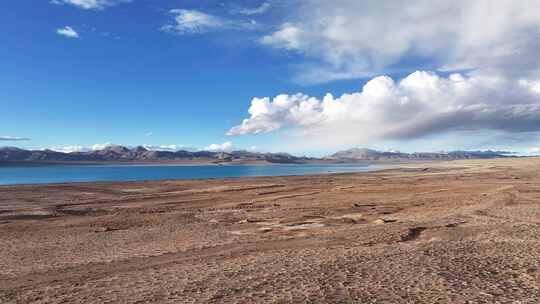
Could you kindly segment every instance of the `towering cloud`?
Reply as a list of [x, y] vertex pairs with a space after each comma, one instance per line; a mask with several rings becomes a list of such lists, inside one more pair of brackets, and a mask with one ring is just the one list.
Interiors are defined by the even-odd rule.
[[[229, 130], [228, 135], [256, 134], [280, 131], [299, 136], [297, 141], [318, 140], [319, 146], [365, 144], [386, 140], [419, 139], [428, 136], [471, 131], [477, 134], [498, 133], [518, 137], [540, 131], [540, 63], [537, 59], [540, 49], [540, 1], [487, 0], [469, 1], [462, 0], [450, 1], [429, 0], [407, 1], [369, 0], [364, 1], [348, 0], [324, 1], [300, 1], [300, 6], [293, 9], [273, 31], [261, 37], [259, 42], [280, 52], [297, 53], [304, 61], [295, 65], [295, 80], [305, 84], [322, 83], [342, 79], [369, 79], [360, 91], [334, 98], [330, 93], [321, 99], [302, 94], [254, 98], [248, 111], [249, 116], [238, 125]], [[376, 75], [398, 75], [410, 74], [400, 79]]]
[[335, 98], [328, 93], [322, 100], [302, 94], [290, 95], [280, 95], [274, 98], [254, 98], [248, 111], [250, 116], [229, 131], [229, 135], [257, 134], [285, 129], [289, 129], [306, 137], [324, 138], [326, 142], [358, 144], [373, 140], [415, 138], [435, 133], [460, 130], [500, 130], [508, 132], [517, 132], [540, 131], [540, 82], [521, 79], [516, 80], [496, 74], [467, 76], [457, 73], [442, 77], [432, 72], [418, 71], [397, 82], [386, 76], [376, 77], [367, 82], [361, 91]]

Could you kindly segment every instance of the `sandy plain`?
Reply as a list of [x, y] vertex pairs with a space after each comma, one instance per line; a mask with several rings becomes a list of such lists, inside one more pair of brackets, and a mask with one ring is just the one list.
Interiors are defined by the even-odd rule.
[[0, 303], [453, 303], [540, 303], [540, 158], [473, 160], [407, 165], [403, 168], [371, 173], [188, 181], [129, 182], [14, 186], [0, 186]]

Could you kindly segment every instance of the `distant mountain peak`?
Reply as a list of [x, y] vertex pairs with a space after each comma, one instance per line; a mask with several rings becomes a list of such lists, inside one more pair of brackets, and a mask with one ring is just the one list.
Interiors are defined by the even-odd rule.
[[137, 152], [145, 152], [149, 151], [149, 150], [142, 146], [138, 146], [134, 148], [133, 147], [132, 151]]
[[23, 151], [25, 150], [17, 147], [11, 146], [2, 146], [4, 147], [0, 147], [0, 151]]

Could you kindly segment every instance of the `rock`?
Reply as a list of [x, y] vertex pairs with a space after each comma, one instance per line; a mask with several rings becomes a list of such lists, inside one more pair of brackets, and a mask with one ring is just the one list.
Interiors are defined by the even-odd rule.
[[397, 222], [397, 220], [395, 219], [385, 219], [381, 218], [380, 219], [376, 219], [376, 220], [372, 222], [375, 224], [383, 224]]

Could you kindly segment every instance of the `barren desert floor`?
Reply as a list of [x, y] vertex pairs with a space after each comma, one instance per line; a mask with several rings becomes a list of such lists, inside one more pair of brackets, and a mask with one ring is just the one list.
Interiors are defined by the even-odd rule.
[[474, 160], [408, 165], [404, 168], [370, 173], [215, 180], [12, 186], [0, 186], [0, 303], [397, 303], [540, 303], [540, 158]]

